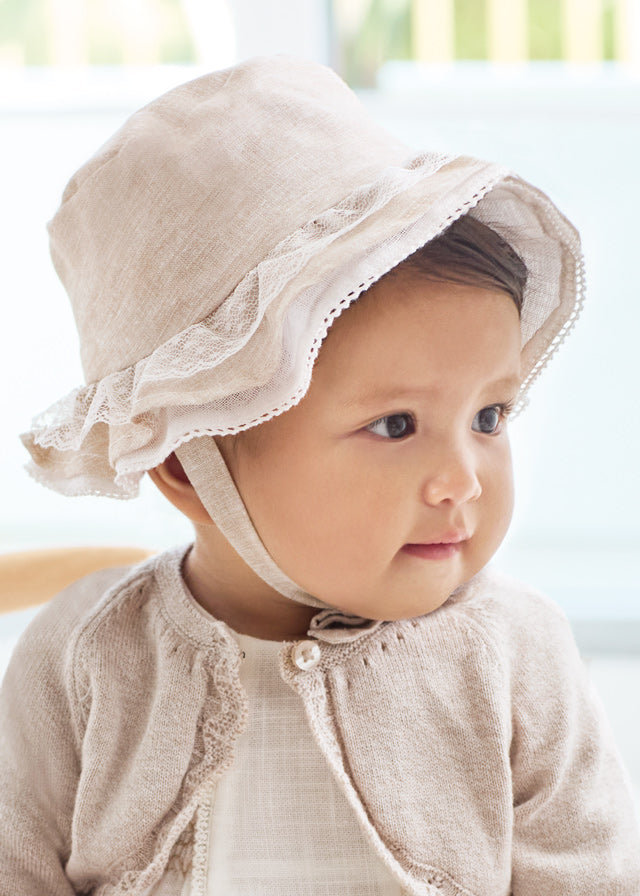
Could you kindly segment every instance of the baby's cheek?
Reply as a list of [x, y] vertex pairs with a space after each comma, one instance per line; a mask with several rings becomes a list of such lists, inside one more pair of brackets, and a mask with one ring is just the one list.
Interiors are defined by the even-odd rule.
[[511, 458], [508, 448], [503, 453], [501, 461], [496, 464], [492, 474], [485, 503], [485, 510], [488, 526], [491, 531], [489, 535], [499, 545], [507, 531], [513, 514], [514, 504], [514, 488]]

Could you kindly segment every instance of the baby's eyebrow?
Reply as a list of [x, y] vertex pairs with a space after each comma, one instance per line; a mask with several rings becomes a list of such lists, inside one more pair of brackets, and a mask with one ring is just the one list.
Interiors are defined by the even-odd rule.
[[[368, 390], [363, 390], [349, 397], [345, 397], [341, 403], [343, 408], [347, 410], [367, 408], [373, 405], [384, 405], [388, 403], [414, 399], [423, 401], [431, 396], [434, 390], [426, 389], [399, 384], [399, 386]], [[482, 388], [483, 393], [489, 394], [494, 392], [511, 394], [519, 391], [521, 384], [521, 378], [515, 374], [511, 374], [484, 384]]]
[[344, 399], [341, 405], [346, 409], [351, 409], [366, 408], [372, 405], [378, 405], [401, 400], [414, 398], [423, 400], [428, 393], [427, 390], [416, 388], [411, 388], [401, 385], [397, 387], [389, 387], [385, 389], [362, 391]]
[[485, 389], [489, 391], [496, 390], [503, 390], [511, 392], [518, 392], [522, 384], [522, 377], [519, 375], [512, 374], [507, 376], [499, 378], [486, 384]]

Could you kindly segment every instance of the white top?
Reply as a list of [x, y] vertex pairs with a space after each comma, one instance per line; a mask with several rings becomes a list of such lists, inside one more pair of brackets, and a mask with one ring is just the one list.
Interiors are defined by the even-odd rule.
[[196, 896], [299, 896], [303, 884], [305, 896], [400, 896], [401, 888], [368, 843], [308, 728], [300, 700], [278, 674], [279, 643], [240, 635], [236, 636], [244, 654], [240, 677], [249, 699], [249, 721], [236, 746], [235, 762], [216, 787], [209, 807], [202, 807], [209, 820], [209, 845], [207, 870], [195, 866], [187, 875], [168, 872], [153, 894]]

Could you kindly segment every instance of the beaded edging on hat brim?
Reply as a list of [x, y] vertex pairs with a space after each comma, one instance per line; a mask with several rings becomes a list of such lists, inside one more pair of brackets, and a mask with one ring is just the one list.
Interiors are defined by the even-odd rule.
[[498, 166], [465, 157], [420, 154], [404, 166], [385, 169], [376, 181], [359, 189], [278, 244], [211, 315], [160, 345], [151, 355], [88, 386], [75, 390], [34, 419], [32, 429], [21, 437], [33, 460], [26, 469], [41, 483], [67, 495], [93, 494], [124, 498], [135, 497], [142, 474], [163, 461], [176, 447], [198, 436], [228, 434], [252, 427], [287, 410], [305, 395], [319, 346], [336, 317], [374, 282], [426, 242], [438, 235], [454, 220], [468, 211], [498, 232], [523, 257], [529, 273], [522, 318], [524, 380], [519, 402], [521, 407], [530, 386], [572, 328], [583, 302], [583, 262], [577, 232], [543, 193]]

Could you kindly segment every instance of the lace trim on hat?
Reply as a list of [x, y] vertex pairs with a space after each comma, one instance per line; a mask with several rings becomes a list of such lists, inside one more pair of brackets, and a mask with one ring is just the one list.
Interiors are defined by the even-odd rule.
[[[468, 210], [497, 231], [521, 254], [530, 273], [522, 320], [523, 344], [531, 343], [533, 357], [525, 367], [526, 376], [518, 405], [523, 406], [526, 391], [571, 330], [582, 306], [583, 270], [578, 235], [546, 196], [497, 166], [456, 158], [458, 164], [470, 164], [466, 200], [461, 200], [459, 188], [433, 202], [424, 215], [414, 214], [414, 220], [321, 283], [312, 284], [296, 296], [289, 293], [308, 264], [391, 202], [454, 160], [444, 155], [421, 155], [401, 169], [388, 168], [375, 183], [362, 188], [284, 240], [239, 285], [215, 313], [164, 343], [149, 357], [92, 385], [77, 389], [34, 419], [32, 430], [21, 437], [34, 459], [27, 469], [39, 482], [67, 495], [94, 494], [125, 498], [135, 497], [141, 477], [183, 443], [199, 436], [233, 434], [275, 417], [299, 402], [307, 391], [316, 354], [333, 321], [375, 281]], [[561, 317], [550, 333], [543, 329], [562, 304]], [[526, 234], [527, 214], [532, 231]], [[259, 340], [259, 350], [248, 350]], [[241, 351], [242, 365], [235, 361]]]
[[[201, 405], [214, 399], [225, 401], [235, 392], [260, 388], [266, 359], [272, 367], [282, 359], [261, 356], [257, 369], [243, 370], [245, 382], [239, 382], [239, 370], [224, 371], [224, 363], [246, 346], [285, 287], [315, 256], [387, 205], [393, 198], [433, 174], [454, 158], [444, 154], [421, 154], [402, 168], [388, 168], [375, 183], [366, 185], [282, 241], [257, 267], [247, 274], [226, 301], [210, 315], [159, 346], [150, 356], [93, 384], [73, 390], [33, 419], [31, 430], [22, 437], [34, 460], [27, 468], [34, 479], [65, 494], [96, 494], [126, 498], [135, 496], [145, 466], [125, 470], [122, 465], [126, 458], [143, 448], [155, 445], [154, 459], [146, 468], [158, 464], [179, 444], [200, 433], [188, 431], [166, 451], [162, 446], [168, 408]], [[204, 427], [202, 434], [220, 435], [246, 429], [287, 409], [302, 398], [309, 380], [290, 399], [279, 402], [276, 408], [239, 424]], [[349, 304], [369, 285], [368, 281], [346, 296]], [[308, 359], [309, 369], [315, 359], [316, 349]], [[316, 341], [321, 341], [330, 322], [327, 317], [327, 325]]]

